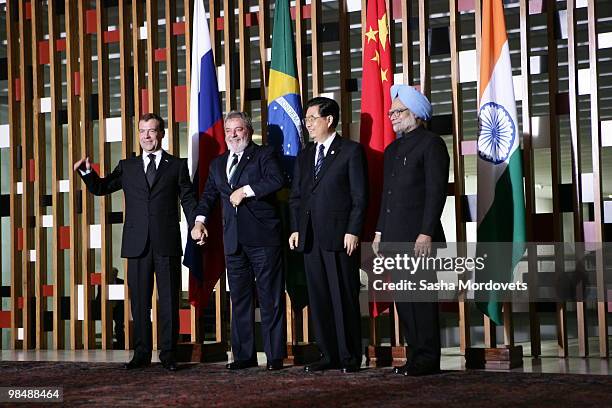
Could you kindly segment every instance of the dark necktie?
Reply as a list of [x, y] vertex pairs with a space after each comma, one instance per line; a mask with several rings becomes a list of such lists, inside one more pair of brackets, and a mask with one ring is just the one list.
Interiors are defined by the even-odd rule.
[[228, 172], [228, 181], [232, 189], [236, 182], [237, 181], [233, 179], [236, 173], [236, 170], [238, 162], [238, 156], [235, 152], [232, 157], [232, 161]]
[[156, 155], [152, 153], [148, 155], [149, 160], [150, 160], [147, 166], [146, 173], [146, 177], [149, 187], [151, 187], [152, 186], [155, 179], [156, 173], [155, 156]]
[[314, 173], [315, 179], [317, 178], [323, 164], [324, 154], [324, 146], [325, 145], [321, 144], [319, 146], [317, 159], [315, 164]]

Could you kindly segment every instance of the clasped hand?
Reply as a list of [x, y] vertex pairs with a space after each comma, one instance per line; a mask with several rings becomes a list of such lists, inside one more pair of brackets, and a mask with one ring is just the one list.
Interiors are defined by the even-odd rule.
[[194, 226], [191, 231], [191, 236], [194, 241], [199, 245], [203, 245], [205, 244], [208, 237], [208, 232], [204, 224], [198, 221], [197, 220]]

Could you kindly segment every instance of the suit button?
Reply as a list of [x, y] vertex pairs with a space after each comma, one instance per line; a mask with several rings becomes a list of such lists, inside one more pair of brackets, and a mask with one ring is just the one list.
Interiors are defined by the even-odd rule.
[[307, 215], [310, 215], [310, 211], [308, 209], [306, 212]]
[[391, 175], [391, 177], [395, 177], [395, 173], [393, 172], [389, 175]]
[[387, 194], [388, 192], [388, 195], [390, 195], [392, 194], [392, 190], [388, 190]]
[[386, 209], [387, 214], [388, 213], [391, 213], [391, 209]]

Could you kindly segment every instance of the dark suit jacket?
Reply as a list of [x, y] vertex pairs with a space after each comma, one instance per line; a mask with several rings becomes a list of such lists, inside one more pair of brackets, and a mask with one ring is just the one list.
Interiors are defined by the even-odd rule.
[[261, 146], [251, 142], [245, 150], [236, 170], [236, 183], [235, 190], [248, 184], [255, 193], [255, 197], [245, 198], [237, 208], [233, 207], [228, 199], [234, 190], [230, 186], [227, 178], [226, 169], [227, 161], [230, 154], [228, 151], [214, 159], [210, 165], [209, 174], [204, 191], [194, 212], [193, 220], [199, 215], [209, 217], [218, 198], [221, 198], [223, 218], [223, 230], [224, 250], [225, 254], [234, 254], [238, 248], [238, 244], [250, 246], [277, 246], [281, 244], [280, 220], [277, 213], [277, 203], [275, 193], [283, 187], [284, 179], [279, 163], [273, 148]]
[[449, 170], [449, 156], [446, 145], [441, 137], [423, 128], [419, 127], [391, 143], [384, 151], [384, 180], [380, 212], [376, 230], [382, 233], [382, 240], [388, 242], [414, 242], [420, 233], [431, 236], [433, 242], [445, 242], [444, 232], [440, 220], [446, 199]]
[[187, 220], [191, 220], [196, 201], [188, 171], [187, 160], [175, 157], [164, 151], [161, 158], [153, 185], [150, 189], [146, 180], [142, 155], [121, 160], [111, 174], [101, 179], [94, 171], [82, 177], [89, 191], [98, 196], [109, 194], [122, 189], [125, 197], [125, 212], [121, 256], [126, 258], [137, 257], [142, 254], [149, 238], [154, 251], [163, 256], [182, 256], [182, 244], [179, 225], [180, 219], [178, 202], [179, 198]]
[[347, 233], [360, 236], [367, 206], [368, 190], [367, 166], [363, 149], [361, 144], [342, 138], [338, 133], [330, 146], [317, 179], [314, 179], [314, 166], [316, 143], [310, 143], [298, 156], [295, 167], [290, 197], [291, 221], [291, 232], [299, 232], [298, 251], [303, 251], [307, 239], [308, 223], [311, 222], [313, 231], [321, 248], [331, 251], [342, 251], [344, 247], [344, 235]]

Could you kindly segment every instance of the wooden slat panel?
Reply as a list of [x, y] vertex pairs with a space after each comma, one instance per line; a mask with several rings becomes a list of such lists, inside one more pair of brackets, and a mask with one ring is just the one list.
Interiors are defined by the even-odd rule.
[[[402, 42], [402, 63], [403, 83], [406, 84], [412, 85], [414, 82], [412, 67], [414, 62], [412, 52], [412, 33], [410, 28], [411, 8], [411, 4], [408, 2], [401, 2], [401, 12], [402, 30], [401, 34]], [[362, 7], [365, 7], [365, 0], [362, 0]]]
[[19, 35], [19, 23], [13, 17], [20, 4], [10, 1], [6, 3], [6, 22], [7, 56], [11, 63], [7, 64], [8, 90], [8, 115], [10, 134], [9, 174], [10, 180], [10, 209], [11, 217], [10, 230], [11, 242], [10, 246], [11, 290], [10, 304], [11, 316], [11, 330], [10, 347], [17, 350], [19, 343], [17, 332], [22, 323], [22, 317], [18, 309], [18, 298], [21, 294], [22, 272], [22, 266], [21, 258], [24, 254], [18, 250], [18, 230], [22, 226], [21, 201], [17, 192], [17, 184], [21, 179], [21, 172], [17, 167], [20, 158], [18, 157], [21, 133], [20, 124], [20, 105], [16, 100], [16, 96], [20, 91], [16, 86], [16, 79], [20, 76]]
[[[145, 71], [146, 63], [144, 57], [144, 47], [140, 38], [140, 28], [143, 23], [143, 6], [141, 2], [132, 1], [132, 46], [133, 60], [134, 96], [134, 125], [135, 133], [137, 132], [139, 119], [142, 115], [143, 108], [142, 91], [147, 84], [145, 81]], [[134, 138], [134, 151], [140, 154], [140, 146], [138, 138]]]
[[234, 109], [236, 105], [236, 93], [232, 83], [233, 65], [232, 60], [235, 47], [235, 35], [234, 0], [223, 0], [224, 20], [224, 24], [223, 28], [224, 32], [224, 46], [225, 84], [225, 111], [228, 112]]
[[[345, 1], [340, 1], [338, 6], [340, 55], [340, 105], [341, 109], [340, 114], [342, 135], [358, 140], [359, 135], [350, 135], [351, 111], [352, 111], [351, 96], [347, 89], [347, 82], [350, 78], [351, 68], [351, 61], [349, 43], [350, 29], [348, 19], [347, 7]], [[394, 80], [392, 71], [388, 76], [390, 81]], [[392, 18], [388, 14], [388, 21], [392, 23]]]
[[[296, 35], [296, 59], [298, 79], [300, 86], [302, 105], [303, 107], [308, 98], [308, 80], [306, 64], [306, 57], [304, 53], [305, 47], [307, 42], [306, 39], [305, 21], [303, 17], [303, 0], [295, 0], [296, 14], [295, 25]], [[306, 135], [304, 139], [308, 139]], [[362, 0], [362, 3], [366, 1]]]
[[159, 72], [158, 65], [155, 60], [155, 51], [157, 48], [157, 22], [158, 18], [157, 5], [157, 0], [146, 0], [146, 19], [147, 39], [146, 43], [147, 79], [148, 101], [148, 112], [152, 112], [159, 113]]
[[[158, 13], [157, 9], [158, 5], [156, 0], [146, 0], [146, 24], [147, 34], [146, 49], [148, 112], [160, 113], [159, 67], [155, 59], [155, 51], [157, 48]], [[159, 323], [158, 318], [158, 293], [157, 280], [155, 277], [152, 298], [152, 346], [153, 350], [157, 350], [158, 346], [158, 327]]]
[[267, 119], [268, 114], [267, 110], [268, 100], [268, 85], [269, 67], [267, 61], [267, 51], [269, 47], [270, 35], [270, 27], [269, 10], [265, 0], [258, 0], [259, 10], [258, 16], [259, 20], [258, 30], [259, 36], [259, 49], [260, 71], [261, 117], [262, 144], [267, 144]]
[[34, 275], [36, 314], [35, 327], [36, 349], [46, 349], [46, 337], [44, 333], [43, 320], [47, 302], [43, 299], [42, 288], [46, 283], [47, 269], [47, 245], [46, 234], [42, 226], [42, 218], [45, 213], [45, 209], [42, 205], [41, 200], [46, 192], [46, 164], [45, 115], [41, 111], [41, 100], [44, 96], [44, 78], [42, 70], [42, 66], [39, 62], [39, 42], [42, 38], [42, 3], [33, 1], [31, 8], [31, 23], [32, 33], [31, 37], [32, 57], [33, 114], [32, 118], [33, 126], [33, 152], [36, 163], [34, 171], [34, 214], [35, 218], [34, 233], [34, 248], [36, 252], [36, 258], [34, 266]]
[[431, 98], [431, 81], [430, 74], [431, 70], [428, 49], [429, 9], [429, 0], [418, 0], [418, 7], [419, 13], [418, 17], [419, 21], [419, 58], [420, 80], [420, 91], [429, 98]]
[[[532, 142], [531, 109], [531, 88], [529, 79], [530, 67], [530, 57], [529, 53], [530, 47], [529, 33], [530, 29], [529, 20], [529, 0], [520, 0], [520, 29], [521, 51], [522, 100], [523, 163], [523, 172], [525, 179], [526, 221], [526, 232], [528, 241], [533, 241], [533, 232], [534, 214], [536, 213], [534, 184], [534, 162]], [[541, 355], [541, 344], [539, 318], [535, 303], [529, 303], [529, 310], [530, 334], [531, 355], [535, 357]], [[530, 287], [536, 287], [537, 281], [537, 251], [528, 248], [528, 278]]]
[[[20, 46], [20, 92], [21, 98], [20, 109], [21, 135], [20, 143], [22, 147], [21, 164], [22, 162], [21, 177], [23, 188], [22, 194], [21, 223], [23, 230], [23, 248], [21, 256], [22, 266], [22, 283], [21, 296], [23, 300], [22, 316], [24, 336], [22, 346], [24, 350], [33, 348], [35, 344], [32, 334], [32, 328], [35, 323], [31, 318], [31, 302], [33, 294], [33, 283], [30, 278], [31, 263], [29, 261], [29, 250], [34, 247], [33, 234], [28, 222], [28, 215], [33, 213], [33, 186], [29, 179], [29, 160], [33, 158], [33, 145], [32, 140], [33, 136], [32, 123], [32, 104], [27, 103], [26, 83], [32, 83], [26, 67], [26, 61], [31, 61], [32, 47]], [[31, 44], [30, 28], [25, 16], [26, 12], [26, 4], [25, 0], [19, 0], [19, 36], [23, 44]]]
[[[82, 158], [80, 146], [80, 107], [77, 94], [75, 75], [80, 74], [78, 61], [79, 51], [78, 12], [77, 3], [70, 0], [65, 0], [66, 58], [67, 85], [68, 137], [68, 161], [70, 167], [75, 162]], [[82, 323], [77, 319], [78, 309], [78, 285], [82, 282], [81, 265], [81, 257], [82, 251], [86, 246], [81, 239], [81, 220], [77, 213], [78, 200], [81, 196], [83, 187], [79, 176], [71, 169], [69, 173], [69, 212], [70, 234], [69, 264], [70, 274], [70, 348], [74, 350], [83, 347]]]
[[[459, 52], [460, 34], [460, 16], [458, 10], [457, 0], [449, 0], [450, 32], [451, 70], [452, 104], [453, 126], [453, 152], [454, 190], [456, 234], [456, 242], [466, 242], [466, 231], [465, 224], [462, 220], [463, 208], [463, 200], [462, 198], [465, 193], [464, 164], [463, 156], [461, 153], [461, 145], [463, 141], [462, 118], [462, 90], [460, 82]], [[460, 349], [463, 353], [466, 347], [471, 345], [469, 325], [469, 315], [467, 306], [464, 301], [459, 301], [459, 327]], [[468, 255], [464, 253], [460, 256]]]
[[250, 63], [249, 59], [250, 53], [250, 39], [247, 38], [247, 29], [245, 25], [245, 1], [238, 1], [238, 36], [240, 45], [238, 49], [239, 57], [238, 65], [239, 75], [239, 93], [240, 105], [239, 109], [242, 111], [250, 111], [250, 103], [246, 97], [248, 89], [250, 86]]
[[[216, 29], [216, 19], [219, 14], [219, 0], [209, 0], [209, 29], [210, 33], [211, 45], [213, 53], [213, 57], [215, 57], [215, 61], [217, 61], [216, 57], [218, 52], [217, 48], [219, 45], [220, 40]], [[188, 16], [186, 13], [186, 21], [191, 21], [191, 26], [193, 26], [193, 22], [190, 13]], [[190, 50], [189, 53], [190, 54], [192, 46], [188, 45], [186, 50]], [[192, 7], [189, 9], [193, 11], [193, 0], [191, 2]], [[190, 55], [187, 56], [190, 58]]]
[[[186, 93], [188, 100], [186, 104], [187, 116], [190, 119], [190, 104], [189, 100], [190, 96], [191, 76], [191, 51], [193, 19], [192, 18], [193, 2], [189, 0], [184, 0], [185, 20], [185, 33], [186, 55]], [[198, 314], [196, 309], [194, 306], [190, 306], [191, 311], [190, 316], [190, 330], [191, 342], [198, 342], [202, 341], [199, 335], [200, 333], [198, 321]], [[211, 35], [211, 44], [214, 55], [215, 47], [215, 43], [212, 35], [214, 31], [214, 20], [212, 6], [210, 6], [211, 16], [209, 23], [209, 28]], [[214, 4], [214, 0], [210, 0], [210, 4]]]
[[[597, 17], [596, 0], [588, 0], [587, 13], [588, 17], [588, 31], [590, 79], [590, 108], [591, 130], [592, 163], [593, 177], [594, 217], [594, 242], [603, 243], [602, 194], [601, 149], [601, 137], [599, 103], [598, 67], [597, 63], [598, 53]], [[597, 250], [595, 262], [598, 300], [597, 305], [598, 321], [599, 353], [601, 358], [608, 358], [609, 354], [606, 294], [604, 270], [604, 263], [602, 251]]]
[[165, 35], [166, 57], [166, 89], [168, 113], [167, 122], [167, 132], [166, 136], [169, 141], [169, 153], [179, 155], [179, 148], [178, 141], [179, 139], [178, 128], [175, 117], [175, 105], [174, 101], [175, 93], [175, 87], [177, 84], [177, 65], [176, 56], [177, 52], [176, 47], [176, 37], [172, 33], [172, 24], [176, 21], [175, 1], [165, 0], [165, 14], [166, 26]]
[[[553, 68], [557, 65], [557, 45], [554, 28], [556, 16], [554, 12], [556, 9], [554, 0], [546, 0], [547, 18], [547, 37], [548, 47], [547, 52], [548, 68], [548, 94], [550, 138], [551, 168], [553, 227], [553, 234], [555, 242], [563, 242], [562, 215], [560, 211], [560, 200], [559, 187], [561, 183], [561, 166], [558, 122], [556, 97], [558, 92], [558, 70]], [[558, 348], [559, 356], [568, 357], [567, 311], [565, 303], [561, 303], [557, 307], [558, 335]], [[562, 248], [556, 248], [555, 253], [555, 270], [561, 277], [565, 268]]]
[[[580, 127], [580, 118], [578, 106], [577, 52], [576, 33], [575, 0], [567, 0], [568, 59], [568, 82], [570, 133], [571, 147], [572, 183], [572, 200], [574, 235], [574, 240], [579, 243], [584, 241], [583, 226], [582, 193], [581, 166]], [[576, 305], [577, 326], [579, 357], [588, 357], [588, 330], [586, 318], [586, 308], [584, 302], [578, 301]], [[581, 283], [576, 289], [577, 293], [583, 293], [584, 288]], [[583, 252], [577, 248], [577, 259], [582, 258]]]
[[[92, 123], [90, 111], [90, 104], [92, 83], [91, 78], [91, 50], [89, 38], [87, 34], [87, 13], [85, 0], [79, 0], [78, 7], [79, 46], [80, 98], [80, 144], [84, 155], [93, 159], [93, 141]], [[83, 296], [81, 300], [83, 304], [83, 345], [85, 349], [93, 349], [95, 345], [95, 335], [94, 330], [95, 326], [91, 320], [91, 310], [92, 288], [90, 284], [90, 275], [94, 268], [93, 250], [89, 248], [90, 237], [89, 230], [90, 225], [93, 221], [93, 199], [83, 185], [82, 196], [82, 239], [83, 237], [81, 280], [83, 287]]]
[[49, 1], [48, 7], [49, 47], [50, 62], [51, 120], [51, 130], [52, 204], [53, 225], [52, 252], [53, 290], [52, 304], [53, 314], [53, 349], [64, 349], [64, 323], [61, 319], [61, 298], [64, 292], [64, 272], [65, 266], [63, 251], [60, 247], [60, 228], [64, 223], [64, 200], [62, 195], [59, 191], [59, 182], [62, 178], [63, 162], [63, 135], [62, 126], [59, 121], [59, 112], [62, 108], [62, 84], [60, 55], [57, 49], [56, 41], [59, 37], [60, 30], [58, 15], [54, 1]]
[[[111, 172], [111, 168], [109, 162], [110, 152], [106, 137], [106, 120], [109, 111], [108, 48], [102, 33], [106, 31], [108, 26], [106, 15], [107, 11], [102, 0], [96, 0], [97, 28], [98, 32], [96, 38], [98, 68], [97, 72], [98, 114], [98, 137], [100, 172], [103, 176]], [[112, 258], [110, 241], [111, 237], [110, 225], [108, 224], [106, 214], [110, 212], [111, 206], [110, 196], [106, 195], [98, 198], [100, 202], [99, 213], [99, 221], [101, 228], [100, 266], [102, 279], [99, 290], [101, 290], [100, 303], [102, 334], [102, 350], [112, 349], [112, 326], [113, 322], [108, 300], [108, 276], [112, 267]]]
[[[129, 4], [124, 0], [119, 0], [118, 6], [119, 28], [120, 65], [121, 113], [122, 147], [122, 158], [128, 158], [134, 150], [134, 143], [139, 138], [133, 136], [134, 122], [128, 111], [128, 106], [129, 102], [127, 97], [132, 91], [136, 97], [139, 93], [137, 89], [129, 89], [128, 78], [130, 74], [130, 53], [132, 49], [132, 39], [130, 29], [130, 9]], [[124, 279], [124, 321], [125, 349], [130, 349], [131, 326], [130, 319], [131, 315], [128, 286], [128, 280]], [[127, 272], [127, 260], [123, 258], [123, 270]], [[134, 117], [138, 117], [138, 111], [135, 109]]]
[[321, 0], [311, 0], [311, 32], [312, 66], [312, 96], [314, 97], [319, 95], [323, 90], [322, 47], [319, 38], [319, 27], [322, 22], [321, 4]]

